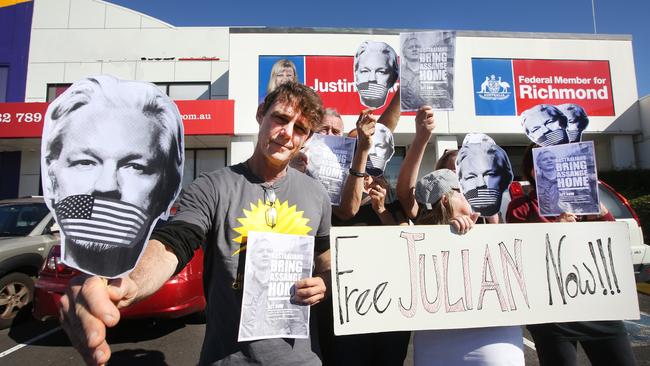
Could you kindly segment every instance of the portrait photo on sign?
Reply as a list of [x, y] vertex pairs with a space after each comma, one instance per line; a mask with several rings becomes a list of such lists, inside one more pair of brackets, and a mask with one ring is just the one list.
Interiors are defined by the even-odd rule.
[[400, 33], [401, 56], [400, 65], [400, 85], [401, 111], [416, 111], [426, 104], [437, 110], [453, 110], [454, 82], [455, 31], [432, 31], [430, 32], [422, 32]]
[[184, 158], [184, 137], [181, 116], [175, 103], [155, 85], [147, 82], [121, 80], [107, 74], [78, 80], [50, 104], [46, 113], [41, 144], [41, 175], [45, 200], [61, 229], [62, 262], [86, 273], [112, 278], [123, 276], [134, 268], [144, 249], [153, 228], [159, 218], [166, 219], [181, 187]]
[[600, 210], [595, 152], [593, 141], [587, 141], [561, 145], [536, 148], [532, 149], [536, 189], [541, 216], [557, 216], [564, 212], [578, 214], [598, 214]]
[[314, 134], [308, 142], [304, 150], [309, 162], [306, 169], [307, 174], [318, 180], [325, 188], [330, 198], [331, 205], [339, 205], [341, 201], [342, 190], [352, 164], [356, 143], [356, 139], [340, 136], [331, 136]]
[[497, 214], [500, 208], [503, 194], [509, 187], [514, 177], [510, 161], [506, 152], [494, 142], [493, 138], [481, 133], [472, 133], [466, 135], [456, 158], [456, 170], [462, 192], [474, 211], [485, 217]]
[[358, 48], [355, 54], [354, 61], [354, 77], [361, 104], [371, 108], [381, 108], [386, 102], [389, 89], [393, 87], [398, 78], [399, 70], [396, 53], [392, 47], [386, 43], [373, 41], [364, 41]]
[[258, 61], [258, 99], [261, 103], [267, 94], [274, 90], [277, 86], [290, 81], [295, 82], [304, 83], [304, 56], [282, 56], [260, 55]]
[[241, 316], [238, 341], [246, 341], [269, 338], [309, 338], [309, 323], [310, 307], [294, 303], [292, 299], [295, 282], [301, 279], [311, 277], [313, 259], [314, 237], [264, 232], [248, 231]]

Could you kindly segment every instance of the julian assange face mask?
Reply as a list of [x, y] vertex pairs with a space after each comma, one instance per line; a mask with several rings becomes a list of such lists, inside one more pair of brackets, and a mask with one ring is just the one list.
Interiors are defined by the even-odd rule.
[[470, 190], [464, 194], [474, 211], [479, 212], [483, 216], [492, 216], [498, 212], [501, 204], [502, 193], [498, 189], [482, 188], [477, 188]]
[[[86, 271], [94, 274], [99, 273], [105, 273], [108, 267], [113, 269], [115, 273], [106, 273], [106, 276], [116, 275], [124, 272], [134, 265], [151, 228], [152, 218], [141, 209], [129, 203], [109, 198], [97, 197], [90, 195], [75, 195], [66, 197], [55, 205], [54, 209], [57, 220], [65, 238], [65, 244], [64, 258]], [[119, 263], [106, 263], [120, 258]]]
[[362, 99], [362, 103], [367, 106], [373, 108], [378, 108], [382, 106], [385, 102], [388, 91], [387, 87], [374, 81], [369, 81], [357, 84], [358, 91]]
[[551, 146], [561, 144], [568, 143], [569, 140], [566, 133], [565, 129], [556, 129], [558, 130], [551, 131], [543, 135], [538, 139], [537, 143], [542, 146]]

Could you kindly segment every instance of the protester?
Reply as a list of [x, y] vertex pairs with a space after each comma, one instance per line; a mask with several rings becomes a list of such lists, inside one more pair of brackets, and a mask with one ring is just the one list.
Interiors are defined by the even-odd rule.
[[[458, 178], [454, 172], [448, 169], [436, 170], [426, 175], [416, 183], [418, 173], [426, 145], [430, 138], [434, 127], [433, 111], [431, 107], [425, 106], [418, 111], [416, 117], [416, 134], [402, 165], [398, 180], [397, 194], [405, 210], [417, 225], [432, 225], [451, 224], [459, 234], [465, 234], [472, 228], [479, 215], [473, 212], [469, 203], [461, 193]], [[524, 365], [522, 333], [520, 327], [514, 327], [499, 327], [447, 330], [415, 331], [413, 340], [415, 365], [459, 365], [464, 364], [491, 365]]]
[[[265, 98], [264, 106], [258, 110], [257, 120], [260, 125], [257, 144], [251, 158], [245, 162], [204, 174], [187, 187], [180, 202], [180, 208], [171, 223], [154, 232], [143, 257], [134, 271], [127, 277], [104, 284], [99, 277], [76, 277], [61, 299], [61, 321], [73, 344], [81, 353], [88, 364], [105, 364], [111, 355], [106, 339], [106, 327], [114, 326], [119, 320], [119, 310], [153, 293], [168, 279], [183, 268], [200, 244], [205, 250], [204, 281], [207, 324], [199, 365], [226, 364], [321, 365], [310, 339], [266, 339], [250, 342], [236, 342], [240, 316], [247, 233], [250, 229], [315, 236], [315, 277], [300, 280], [295, 283], [293, 302], [306, 305], [316, 304], [324, 298], [329, 275], [329, 235], [331, 208], [327, 193], [315, 180], [288, 167], [289, 160], [298, 152], [322, 117], [322, 102], [311, 88], [296, 83], [284, 83]], [[283, 208], [289, 206], [295, 209], [288, 214]]]
[[[46, 114], [42, 145], [42, 173], [45, 200], [55, 214], [64, 234], [63, 256], [67, 264], [86, 272], [113, 277], [124, 273], [133, 268], [142, 251], [155, 220], [167, 210], [179, 191], [183, 165], [183, 132], [180, 114], [172, 100], [151, 83], [121, 80], [111, 76], [102, 75], [77, 81], [50, 105]], [[101, 219], [79, 215], [91, 206], [103, 209], [108, 216]], [[78, 222], [82, 219], [102, 229], [78, 230]], [[120, 225], [115, 231], [112, 225]]]
[[[541, 366], [568, 365], [577, 365], [577, 343], [580, 343], [592, 365], [637, 365], [623, 321], [584, 321], [582, 322], [535, 324], [526, 326], [533, 337], [539, 360]], [[593, 221], [614, 221], [614, 217], [601, 203], [601, 214], [593, 216], [577, 216], [571, 213], [564, 212], [557, 216], [543, 217], [540, 213], [537, 197], [537, 193], [534, 188], [528, 195], [518, 197], [511, 201], [507, 209], [506, 219], [507, 223], [537, 223], [560, 222]], [[525, 151], [522, 166], [524, 177], [535, 187], [535, 175], [532, 150], [536, 145], [531, 143]]]

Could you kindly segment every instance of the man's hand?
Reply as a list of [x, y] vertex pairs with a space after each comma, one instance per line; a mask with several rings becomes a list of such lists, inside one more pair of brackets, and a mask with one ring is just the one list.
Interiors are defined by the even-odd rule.
[[305, 153], [307, 148], [303, 148], [301, 151], [297, 152], [297, 153], [291, 160], [289, 164], [292, 167], [298, 170], [303, 173], [305, 173], [307, 169], [308, 163], [308, 157]]
[[325, 282], [320, 276], [308, 278], [298, 280], [295, 284], [295, 292], [292, 298], [293, 302], [304, 305], [314, 305], [320, 302], [325, 298], [326, 288]]
[[577, 221], [577, 217], [575, 214], [566, 212], [564, 212], [560, 214], [558, 220], [560, 222], [575, 222]]
[[137, 285], [129, 277], [113, 280], [106, 284], [105, 280], [99, 277], [91, 277], [83, 275], [73, 279], [65, 294], [61, 297], [60, 319], [62, 326], [68, 335], [72, 344], [80, 353], [88, 365], [103, 365], [109, 360], [111, 351], [106, 339], [106, 327], [112, 327], [116, 325], [120, 318], [119, 308], [127, 306], [133, 301], [137, 292]]
[[432, 107], [428, 106], [422, 106], [417, 112], [415, 119], [416, 123], [416, 136], [424, 138], [429, 139], [435, 127], [434, 116]]
[[478, 218], [481, 214], [475, 212], [470, 215], [463, 215], [457, 216], [451, 219], [450, 224], [454, 228], [456, 233], [462, 235], [466, 234], [471, 229], [472, 229]]
[[372, 145], [372, 135], [374, 134], [376, 122], [376, 118], [372, 114], [373, 109], [366, 109], [361, 112], [358, 119], [356, 123], [356, 128], [358, 144], [358, 148], [364, 151], [369, 151]]
[[371, 204], [374, 211], [378, 214], [382, 214], [386, 210], [385, 205], [385, 199], [387, 194], [388, 184], [384, 179], [379, 178], [375, 178], [369, 187], [368, 193], [371, 199]]

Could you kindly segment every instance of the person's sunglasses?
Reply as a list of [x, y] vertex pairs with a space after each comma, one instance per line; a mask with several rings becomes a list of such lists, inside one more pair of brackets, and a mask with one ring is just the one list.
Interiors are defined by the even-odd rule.
[[271, 187], [264, 187], [264, 203], [268, 206], [265, 213], [265, 217], [266, 223], [269, 227], [274, 228], [277, 224], [277, 209], [273, 206], [277, 198], [274, 189]]

